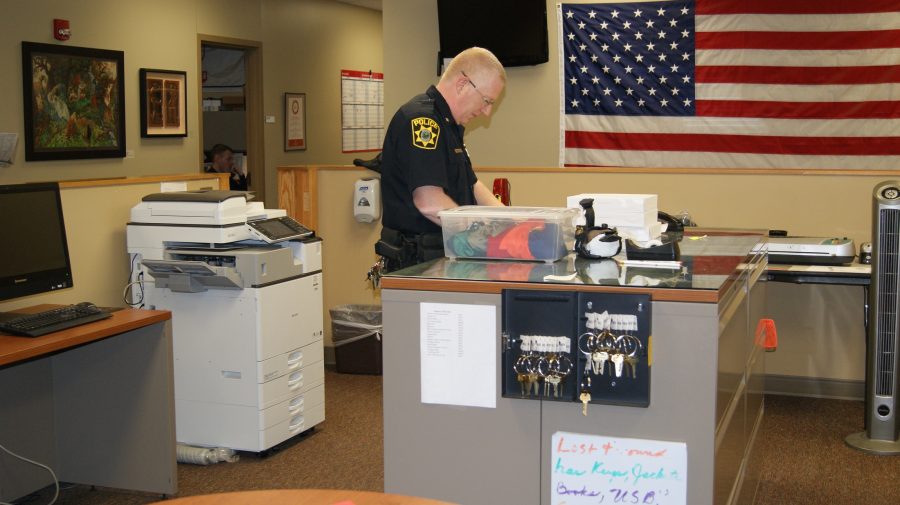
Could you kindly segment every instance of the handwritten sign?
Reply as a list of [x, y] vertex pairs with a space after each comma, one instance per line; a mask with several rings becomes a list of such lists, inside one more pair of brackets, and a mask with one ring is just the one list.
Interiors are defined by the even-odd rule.
[[551, 462], [551, 505], [623, 504], [646, 505], [683, 505], [687, 503], [687, 449], [685, 443], [624, 438], [616, 438], [564, 432], [557, 432], [552, 435]]

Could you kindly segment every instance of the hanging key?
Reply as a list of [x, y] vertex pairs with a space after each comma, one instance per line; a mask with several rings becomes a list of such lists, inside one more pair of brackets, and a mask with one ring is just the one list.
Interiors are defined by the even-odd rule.
[[640, 360], [639, 356], [643, 346], [640, 340], [636, 337], [629, 334], [621, 335], [622, 346], [621, 351], [625, 356], [624, 362], [630, 369], [632, 378], [636, 378], [638, 364]]
[[373, 289], [380, 289], [380, 281], [383, 275], [385, 267], [385, 259], [381, 256], [378, 261], [374, 264], [372, 266], [367, 273], [366, 280], [371, 283]]
[[559, 397], [559, 387], [561, 380], [561, 376], [554, 374], [552, 374], [545, 377], [545, 396], [549, 396], [551, 385], [552, 387], [552, 393], [554, 397]]
[[589, 389], [585, 388], [582, 391], [579, 397], [583, 405], [582, 412], [583, 416], [587, 416], [587, 410], [588, 404], [591, 400], [591, 395]]
[[590, 369], [594, 375], [598, 375], [601, 373], [598, 371], [600, 368], [600, 359], [599, 350], [593, 350], [589, 356], [590, 360]]
[[582, 410], [582, 414], [587, 417], [587, 408], [588, 404], [591, 400], [591, 379], [590, 375], [586, 375], [586, 381], [580, 384], [581, 388], [581, 392], [579, 398], [583, 405]]
[[628, 368], [631, 372], [631, 377], [636, 379], [636, 374], [637, 368], [639, 361], [639, 359], [636, 354], [632, 354], [625, 356], [624, 361]]
[[[517, 380], [520, 384], [521, 394], [522, 397], [526, 396], [526, 382], [528, 378], [526, 373], [517, 373]], [[530, 389], [530, 384], [529, 387]]]
[[521, 394], [524, 398], [528, 392], [530, 394], [531, 385], [529, 376], [530, 372], [530, 367], [528, 363], [528, 356], [522, 353], [514, 363], [513, 368], [517, 375], [517, 380], [520, 384]]
[[529, 397], [532, 395], [532, 388], [534, 396], [539, 396], [539, 375], [534, 372], [527, 374], [528, 379], [527, 380], [528, 387], [527, 388]]
[[620, 353], [616, 353], [609, 357], [614, 366], [615, 377], [620, 378], [622, 375], [623, 366], [625, 358], [625, 355]]

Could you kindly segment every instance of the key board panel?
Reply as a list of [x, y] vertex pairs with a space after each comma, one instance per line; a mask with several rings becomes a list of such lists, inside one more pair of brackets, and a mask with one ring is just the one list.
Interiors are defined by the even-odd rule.
[[502, 346], [502, 396], [509, 398], [647, 407], [650, 400], [650, 361], [651, 309], [650, 296], [645, 294], [553, 292], [525, 290], [504, 290], [502, 294], [503, 317]]

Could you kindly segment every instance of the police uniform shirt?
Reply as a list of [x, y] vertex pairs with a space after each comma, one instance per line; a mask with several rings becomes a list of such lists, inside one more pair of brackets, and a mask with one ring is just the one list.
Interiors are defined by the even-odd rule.
[[431, 233], [440, 232], [441, 228], [421, 214], [413, 203], [413, 190], [423, 186], [438, 186], [459, 205], [472, 205], [476, 203], [473, 188], [477, 180], [463, 142], [464, 127], [456, 123], [447, 103], [436, 87], [432, 86], [424, 94], [418, 95], [402, 106], [393, 117], [386, 133], [382, 154], [381, 177], [383, 196], [383, 223], [385, 227], [408, 233]]

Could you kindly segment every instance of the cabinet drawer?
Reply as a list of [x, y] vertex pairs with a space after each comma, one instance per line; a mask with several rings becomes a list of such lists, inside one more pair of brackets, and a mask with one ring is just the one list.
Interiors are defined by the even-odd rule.
[[257, 383], [264, 383], [286, 374], [302, 368], [306, 365], [324, 360], [324, 348], [321, 339], [315, 342], [260, 362], [258, 364], [258, 370]]
[[290, 399], [260, 411], [258, 422], [258, 430], [264, 430], [273, 426], [297, 414], [304, 414], [309, 410], [324, 404], [325, 398], [325, 388], [324, 384], [320, 384], [301, 394], [294, 396]]
[[259, 431], [259, 444], [261, 448], [269, 448], [289, 438], [305, 431], [324, 421], [325, 415], [325, 406], [323, 402], [317, 406], [306, 409], [303, 414], [296, 414], [285, 420], [280, 422], [273, 426], [264, 430]]
[[[321, 385], [302, 395], [302, 403], [295, 403], [292, 412], [278, 405], [264, 411], [245, 406], [176, 401], [176, 407], [178, 411], [177, 426], [177, 442], [193, 445], [230, 447], [231, 449], [257, 452], [268, 448], [323, 421], [325, 405], [323, 401], [315, 403], [320, 397], [324, 401], [324, 386]], [[269, 424], [264, 428], [260, 427]]]
[[324, 361], [318, 361], [299, 369], [267, 382], [258, 385], [259, 391], [259, 401], [258, 408], [264, 409], [288, 400], [294, 396], [303, 393], [324, 382]]

